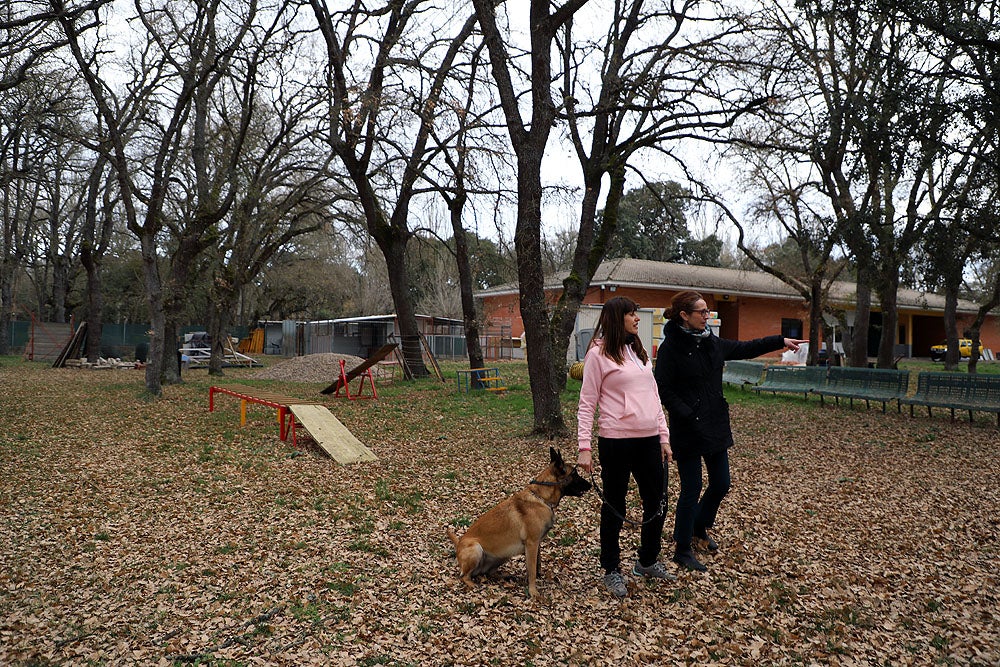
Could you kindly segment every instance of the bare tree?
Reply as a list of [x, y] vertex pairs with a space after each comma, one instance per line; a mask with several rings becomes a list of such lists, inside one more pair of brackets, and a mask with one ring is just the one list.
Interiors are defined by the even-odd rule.
[[[577, 310], [617, 228], [617, 218], [630, 164], [654, 154], [683, 166], [670, 149], [675, 140], [696, 137], [707, 139], [764, 100], [742, 91], [729, 91], [721, 81], [731, 57], [727, 45], [740, 27], [726, 16], [720, 5], [692, 2], [669, 3], [634, 1], [602, 6], [570, 1], [559, 4], [532, 1], [529, 12], [531, 43], [526, 59], [531, 65], [518, 66], [497, 22], [499, 5], [477, 0], [475, 4], [490, 53], [493, 70], [518, 163], [518, 227], [515, 233], [522, 316], [533, 361], [530, 367], [537, 433], [554, 433], [564, 428], [556, 396], [565, 383], [565, 355]], [[538, 177], [542, 157], [552, 124], [563, 119], [581, 166], [584, 184], [572, 264], [558, 300], [550, 309], [544, 293], [539, 220], [541, 189]], [[516, 86], [521, 71], [531, 101], [532, 119], [525, 123]], [[554, 75], [550, 53], [557, 46], [561, 55], [559, 75]], [[607, 197], [599, 225], [596, 213], [601, 196]]]
[[[714, 142], [722, 130], [732, 125], [740, 116], [762, 105], [767, 97], [753, 89], [732, 88], [729, 71], [740, 64], [736, 50], [747, 32], [722, 3], [682, 0], [678, 2], [634, 1], [615, 4], [612, 12], [603, 13], [596, 24], [609, 27], [595, 39], [580, 38], [577, 33], [591, 29], [593, 23], [585, 13], [569, 22], [560, 45], [563, 57], [562, 88], [568, 131], [581, 166], [584, 184], [573, 264], [552, 314], [555, 357], [564, 359], [577, 312], [595, 272], [615, 235], [628, 169], [634, 169], [644, 181], [645, 164], [653, 156], [686, 170], [684, 163], [673, 151], [683, 138]], [[599, 219], [597, 209], [606, 176], [608, 183], [605, 206]], [[558, 373], [564, 385], [566, 373]]]
[[[171, 232], [174, 248], [163, 283], [163, 305], [167, 341], [175, 339], [193, 283], [210, 272], [210, 264], [202, 255], [207, 249], [218, 247], [220, 225], [231, 214], [234, 203], [244, 190], [236, 174], [245, 160], [249, 128], [259, 105], [258, 92], [266, 75], [260, 69], [266, 62], [280, 55], [280, 48], [272, 43], [276, 32], [282, 33], [288, 17], [281, 6], [261, 8], [251, 4], [249, 15], [231, 14], [226, 3], [205, 6], [205, 15], [194, 23], [192, 34], [170, 28], [160, 36], [177, 42], [178, 54], [192, 53], [196, 61], [195, 70], [204, 80], [193, 92], [187, 123], [178, 135], [178, 158], [172, 180], [179, 187], [170, 188], [166, 201], [170, 215], [163, 215], [164, 227]], [[164, 349], [162, 377], [169, 382], [180, 382], [177, 349], [169, 344]], [[221, 339], [215, 338], [214, 345], [218, 359], [217, 373], [221, 367]], [[143, 20], [153, 32], [155, 24], [151, 15]], [[213, 315], [220, 315], [214, 303], [209, 308]], [[184, 25], [179, 15], [170, 23]], [[225, 285], [227, 281], [215, 281], [214, 287]], [[210, 317], [218, 325], [219, 317]]]
[[38, 234], [43, 233], [46, 203], [45, 184], [50, 180], [44, 169], [48, 143], [44, 138], [41, 126], [53, 117], [52, 106], [48, 92], [50, 77], [39, 69], [27, 74], [19, 86], [0, 90], [0, 115], [3, 119], [0, 129], [0, 226], [2, 233], [0, 240], [0, 354], [10, 354], [10, 329], [11, 313], [15, 311], [14, 296], [14, 281], [36, 252]]
[[[563, 374], [557, 366], [545, 292], [545, 280], [541, 251], [541, 205], [542, 195], [541, 168], [545, 150], [560, 106], [554, 99], [551, 83], [553, 78], [552, 52], [558, 33], [588, 0], [567, 0], [559, 5], [546, 0], [530, 0], [528, 15], [530, 30], [529, 67], [524, 70], [527, 79], [529, 105], [522, 103], [521, 94], [515, 87], [517, 77], [522, 71], [505, 39], [498, 12], [507, 5], [484, 0], [472, 0], [487, 45], [492, 69], [512, 146], [517, 158], [517, 214], [514, 238], [517, 262], [521, 317], [525, 327], [525, 339], [532, 352], [529, 374], [534, 410], [534, 432], [552, 437], [565, 431], [559, 394]], [[523, 113], [528, 107], [531, 114], [527, 120]]]
[[[43, 62], [47, 56], [67, 45], [67, 40], [62, 36], [57, 24], [57, 18], [62, 9], [53, 8], [48, 0], [19, 0], [15, 2], [7, 1], [0, 12], [0, 92], [10, 90], [28, 81], [31, 71]], [[78, 7], [79, 12], [96, 12], [114, 0], [92, 0]], [[81, 23], [78, 29], [82, 32], [99, 24], [96, 20]]]
[[[235, 124], [240, 130], [224, 148], [222, 162], [213, 163], [208, 144], [211, 129], [210, 100], [245, 43], [246, 36], [255, 26], [259, 8], [254, 3], [247, 11], [218, 2], [173, 3], [147, 6], [137, 3], [135, 20], [145, 29], [146, 42], [133, 52], [132, 77], [119, 96], [102, 73], [103, 40], [86, 50], [80, 38], [83, 10], [67, 7], [59, 0], [51, 0], [51, 7], [67, 39], [75, 61], [94, 98], [106, 132], [107, 155], [117, 177], [127, 227], [139, 239], [151, 328], [150, 362], [146, 369], [146, 388], [152, 395], [160, 395], [163, 381], [177, 381], [179, 371], [174, 363], [174, 330], [167, 324], [184, 298], [194, 259], [211, 243], [206, 233], [225, 215], [233, 201], [231, 178], [253, 105], [253, 75], [244, 78], [244, 105]], [[171, 202], [176, 212], [180, 194], [171, 190], [181, 185], [178, 169], [186, 158], [193, 167], [191, 190], [183, 193], [190, 203], [188, 218], [168, 219], [165, 215]], [[160, 234], [169, 224], [173, 232], [172, 259], [166, 279], [162, 276]], [[281, 4], [267, 12], [274, 22], [282, 14]], [[260, 30], [267, 33], [267, 23]]]
[[86, 273], [87, 281], [86, 295], [87, 301], [87, 341], [85, 356], [89, 359], [96, 359], [100, 354], [104, 320], [104, 303], [103, 266], [116, 225], [117, 191], [113, 174], [109, 173], [107, 156], [98, 155], [92, 167], [87, 182], [86, 199], [83, 209], [83, 220], [80, 238], [80, 261]]
[[[457, 272], [457, 293], [464, 326], [467, 354], [471, 368], [482, 368], [485, 364], [480, 338], [480, 318], [477, 313], [473, 293], [475, 280], [473, 262], [474, 247], [469, 247], [472, 240], [480, 248], [478, 236], [467, 231], [464, 217], [471, 208], [470, 200], [486, 195], [501, 198], [505, 195], [500, 171], [483, 167], [489, 162], [503, 163], [509, 152], [498, 135], [502, 130], [490, 119], [497, 110], [483, 90], [491, 86], [483, 79], [487, 64], [483, 61], [484, 44], [477, 42], [468, 51], [467, 60], [452, 67], [457, 73], [451, 82], [455, 91], [445, 95], [442, 108], [449, 110], [431, 130], [434, 141], [440, 149], [440, 167], [432, 162], [423, 175], [431, 189], [439, 194], [446, 204], [450, 223], [451, 242], [443, 244], [452, 254]], [[440, 280], [431, 285], [441, 306], [450, 305], [450, 296], [439, 289], [447, 283]]]
[[332, 11], [323, 0], [309, 0], [325, 43], [329, 98], [327, 142], [353, 183], [368, 232], [384, 255], [404, 353], [410, 371], [418, 377], [429, 374], [422, 360], [414, 303], [406, 262], [406, 247], [414, 233], [409, 223], [410, 206], [426, 165], [433, 160], [437, 152], [430, 138], [448, 76], [475, 24], [472, 17], [443, 20], [439, 27], [428, 21], [419, 26], [415, 22], [433, 7], [424, 0], [390, 0], [383, 5], [369, 9], [357, 3], [342, 11]]
[[955, 49], [929, 50], [896, 14], [865, 3], [802, 3], [791, 13], [777, 1], [766, 8], [757, 43], [763, 68], [753, 70], [753, 77], [769, 86], [776, 102], [770, 106], [773, 134], [749, 139], [748, 143], [814, 169], [799, 168], [800, 183], [825, 197], [838, 233], [855, 258], [858, 269], [857, 305], [853, 345], [848, 354], [851, 365], [867, 364], [867, 338], [872, 290], [877, 294], [883, 320], [878, 363], [885, 368], [894, 364], [898, 317], [896, 303], [901, 267], [926, 229], [958, 191], [986, 132], [970, 126], [949, 99], [956, 90], [947, 74]]
[[209, 331], [213, 342], [209, 374], [222, 374], [223, 353], [221, 342], [227, 335], [239, 297], [270, 263], [293, 239], [328, 226], [333, 205], [341, 196], [335, 181], [327, 174], [330, 158], [315, 160], [315, 126], [311, 121], [317, 108], [287, 88], [273, 91], [273, 114], [262, 114], [256, 119], [238, 169], [235, 203], [229, 215], [223, 220], [211, 253], [211, 277]]
[[747, 242], [745, 224], [727, 208], [715, 201], [738, 230], [737, 246], [757, 268], [776, 277], [795, 289], [809, 308], [809, 347], [807, 365], [816, 365], [819, 360], [819, 335], [823, 328], [824, 315], [829, 313], [839, 318], [842, 331], [847, 329], [844, 312], [831, 304], [828, 297], [830, 289], [846, 266], [845, 261], [834, 261], [833, 253], [840, 243], [834, 224], [804, 201], [802, 185], [777, 180], [788, 173], [779, 174], [772, 171], [768, 176], [761, 174], [766, 193], [757, 203], [754, 212], [757, 219], [769, 222], [776, 221], [796, 250], [796, 261], [793, 267], [783, 267], [771, 262]]
[[[944, 278], [946, 298], [945, 322], [948, 345], [945, 362], [947, 368], [956, 368], [959, 357], [956, 318], [957, 290], [968, 261], [977, 256], [989, 258], [995, 255], [1000, 234], [1000, 219], [995, 213], [996, 191], [1000, 170], [1000, 40], [996, 36], [995, 26], [1000, 18], [1000, 3], [995, 0], [943, 0], [932, 2], [901, 2], [897, 0], [883, 0], [887, 11], [897, 12], [915, 25], [915, 31], [924, 35], [929, 48], [956, 48], [957, 52], [944, 75], [964, 86], [966, 94], [953, 98], [967, 122], [986, 131], [966, 181], [967, 187], [962, 188], [950, 204], [952, 216], [936, 218], [924, 244], [932, 274]], [[969, 364], [969, 373], [975, 373], [979, 354], [978, 334], [987, 314], [998, 306], [998, 273], [985, 277], [980, 294], [980, 308], [970, 329], [975, 338]]]
[[94, 155], [85, 145], [85, 126], [80, 120], [81, 111], [87, 111], [86, 100], [76, 93], [71, 82], [64, 82], [58, 86], [50, 82], [49, 95], [50, 113], [39, 128], [44, 147], [38, 164], [40, 181], [44, 193], [40, 213], [44, 218], [44, 230], [38, 237], [38, 258], [32, 271], [39, 296], [39, 304], [46, 304], [45, 318], [54, 322], [67, 322], [67, 302], [71, 285], [80, 270], [79, 257], [80, 234], [84, 216], [87, 185], [90, 168]]

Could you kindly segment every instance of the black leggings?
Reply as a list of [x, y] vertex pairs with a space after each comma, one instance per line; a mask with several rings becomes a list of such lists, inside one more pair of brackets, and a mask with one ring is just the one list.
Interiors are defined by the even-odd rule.
[[654, 517], [660, 509], [664, 488], [664, 469], [659, 434], [647, 437], [618, 439], [598, 437], [598, 450], [605, 501], [601, 509], [600, 536], [600, 563], [607, 573], [619, 569], [621, 556], [620, 534], [623, 523], [621, 516], [626, 516], [626, 498], [630, 475], [635, 478], [642, 503], [644, 524], [641, 529], [638, 559], [643, 566], [653, 565], [660, 553], [665, 510]]

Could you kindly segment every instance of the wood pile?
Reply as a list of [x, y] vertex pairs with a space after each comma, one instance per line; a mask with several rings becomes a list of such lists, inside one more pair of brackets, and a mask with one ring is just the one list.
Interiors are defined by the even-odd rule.
[[119, 358], [107, 358], [99, 357], [96, 362], [91, 362], [85, 357], [75, 359], [66, 359], [64, 363], [64, 367], [80, 368], [98, 370], [110, 370], [114, 369], [123, 370], [127, 369], [130, 370], [145, 367], [140, 362], [123, 360]]

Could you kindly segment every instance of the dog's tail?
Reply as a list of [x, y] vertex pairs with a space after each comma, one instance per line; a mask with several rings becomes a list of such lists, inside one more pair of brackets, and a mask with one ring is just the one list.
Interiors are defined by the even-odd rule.
[[459, 541], [458, 537], [455, 533], [451, 525], [447, 526], [447, 534], [457, 549]]

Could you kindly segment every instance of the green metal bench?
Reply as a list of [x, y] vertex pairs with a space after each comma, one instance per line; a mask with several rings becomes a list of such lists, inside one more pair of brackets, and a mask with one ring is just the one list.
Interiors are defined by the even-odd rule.
[[773, 394], [780, 393], [801, 393], [807, 398], [812, 391], [825, 385], [828, 368], [819, 366], [773, 366], [766, 367], [763, 383], [750, 388], [756, 392], [767, 391]]
[[[826, 384], [813, 391], [821, 397], [821, 403], [826, 396], [833, 396], [839, 406], [839, 397], [849, 398], [851, 407], [855, 398], [865, 401], [866, 408], [870, 408], [870, 401], [882, 402], [882, 411], [886, 412], [886, 404], [891, 401], [905, 398], [908, 392], [910, 372], [897, 370], [841, 367], [829, 367]], [[897, 412], [902, 410], [897, 402]]]
[[927, 406], [928, 415], [932, 417], [932, 407], [950, 408], [952, 421], [955, 421], [955, 410], [967, 411], [971, 422], [976, 411], [997, 413], [997, 424], [1000, 429], [1000, 376], [990, 375], [932, 372], [919, 372], [918, 377], [918, 389], [912, 397], [900, 399], [900, 403], [909, 405], [912, 418], [915, 405]]
[[739, 386], [745, 390], [747, 385], [754, 386], [760, 384], [765, 367], [764, 362], [734, 360], [725, 362], [723, 373], [723, 382], [733, 385]]

